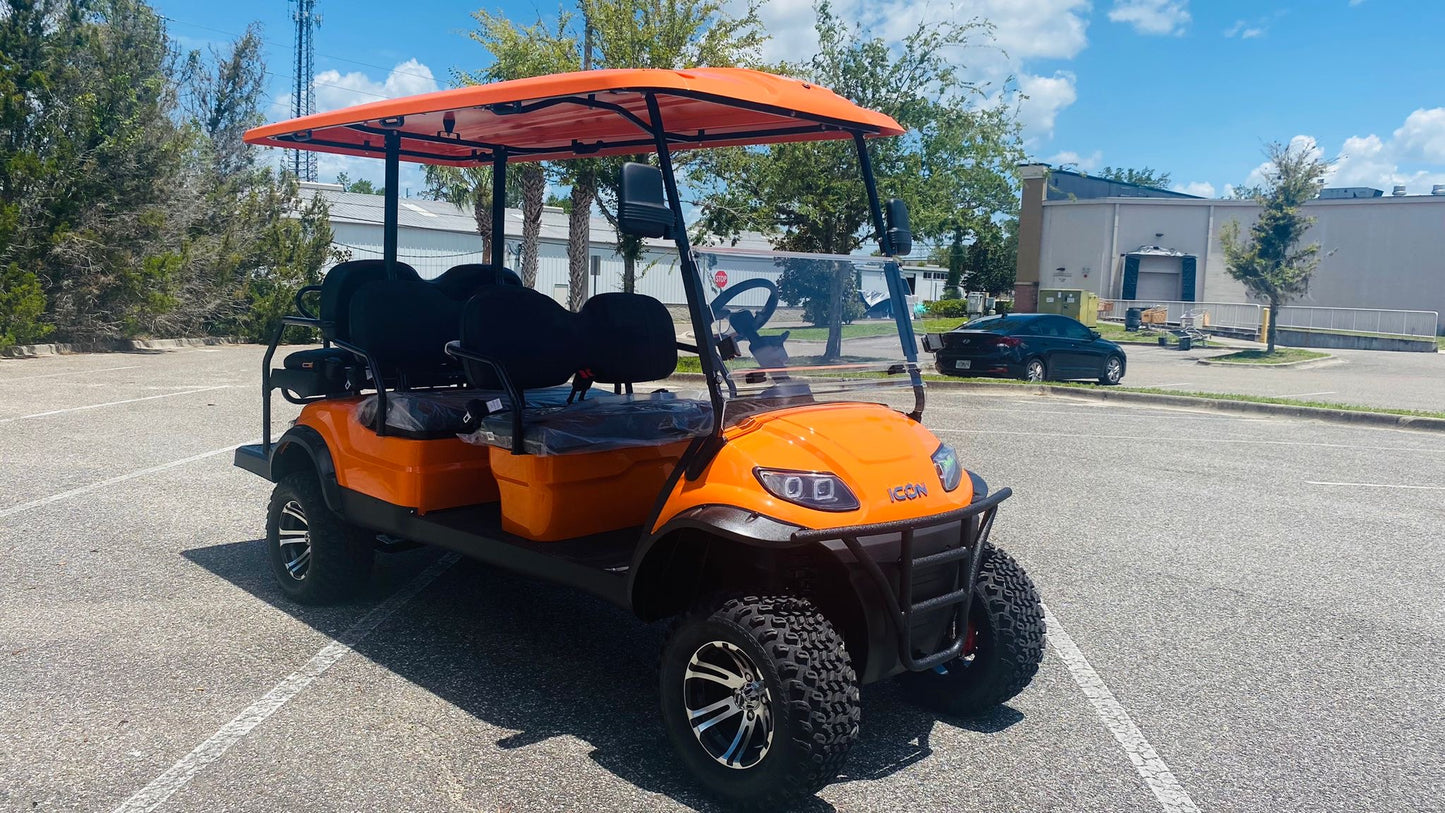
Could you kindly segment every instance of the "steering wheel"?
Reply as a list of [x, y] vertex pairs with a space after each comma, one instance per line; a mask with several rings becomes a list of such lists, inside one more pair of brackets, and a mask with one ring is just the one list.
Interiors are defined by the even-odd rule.
[[[757, 278], [744, 281], [723, 292], [711, 302], [710, 308], [714, 321], [728, 320], [733, 328], [743, 338], [753, 342], [759, 338], [758, 332], [772, 317], [779, 303], [779, 292], [777, 286], [767, 279]], [[756, 289], [764, 289], [768, 291], [768, 297], [761, 309], [755, 312], [749, 309], [733, 309], [726, 306], [744, 292]]]

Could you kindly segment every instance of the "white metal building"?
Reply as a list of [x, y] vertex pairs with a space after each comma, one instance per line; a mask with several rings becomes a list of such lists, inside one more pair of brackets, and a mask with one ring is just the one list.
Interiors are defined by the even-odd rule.
[[[1029, 253], [1020, 248], [1019, 281], [1036, 280], [1040, 288], [1077, 288], [1095, 291], [1104, 299], [1244, 303], [1250, 301], [1242, 285], [1228, 275], [1219, 235], [1225, 224], [1237, 220], [1243, 237], [1258, 215], [1258, 206], [1251, 201], [1169, 197], [1048, 197], [1031, 207], [1026, 199], [1023, 213], [1040, 212], [1036, 267], [1023, 267]], [[1434, 311], [1445, 314], [1445, 194], [1399, 196], [1319, 198], [1305, 205], [1305, 213], [1317, 221], [1304, 239], [1321, 245], [1321, 261], [1306, 294], [1290, 304], [1303, 306]], [[1042, 192], [1025, 168], [1025, 197]], [[1021, 222], [1021, 238], [1031, 231]]]
[[[413, 266], [423, 278], [434, 278], [457, 264], [488, 262], [472, 213], [445, 202], [419, 199], [403, 199], [399, 202], [398, 259]], [[384, 197], [377, 195], [344, 192], [335, 184], [303, 183], [303, 194], [319, 193], [329, 206], [335, 246], [355, 259], [382, 257]], [[546, 207], [543, 212], [539, 245], [537, 289], [566, 305], [568, 298], [568, 215], [560, 208]], [[686, 303], [675, 245], [669, 240], [648, 240], [646, 255], [638, 262], [636, 290], [675, 307]], [[594, 216], [591, 221], [591, 294], [622, 290], [623, 260], [615, 252], [616, 234], [606, 219]], [[939, 297], [945, 274], [937, 269], [906, 268], [903, 275], [924, 299]], [[774, 265], [731, 258], [725, 285], [760, 276], [774, 277], [778, 272]], [[520, 268], [521, 211], [508, 208], [506, 246], [509, 267]], [[762, 235], [746, 235], [731, 249], [755, 252], [772, 252], [771, 246]], [[863, 268], [861, 281], [863, 290], [886, 290], [880, 269]]]

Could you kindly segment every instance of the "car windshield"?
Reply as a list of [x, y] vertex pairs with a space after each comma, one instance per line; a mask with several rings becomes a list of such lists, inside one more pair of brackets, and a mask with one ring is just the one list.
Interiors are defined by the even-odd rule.
[[898, 323], [894, 318], [895, 306], [906, 319], [911, 315], [911, 303], [891, 301], [886, 272], [898, 273], [894, 262], [878, 258], [705, 248], [694, 252], [714, 319], [712, 327], [715, 336], [735, 339], [739, 355], [724, 360], [727, 422], [752, 413], [813, 400], [847, 400], [861, 392], [913, 387]]

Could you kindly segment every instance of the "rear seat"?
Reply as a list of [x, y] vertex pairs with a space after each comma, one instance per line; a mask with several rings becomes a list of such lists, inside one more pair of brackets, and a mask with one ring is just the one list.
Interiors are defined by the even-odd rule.
[[[351, 353], [335, 346], [294, 352], [285, 357], [282, 369], [271, 370], [271, 385], [303, 398], [345, 393], [359, 389], [366, 378], [361, 367]], [[369, 284], [386, 280], [386, 269], [384, 260], [369, 259], [344, 262], [332, 268], [325, 276], [320, 287], [319, 308], [320, 331], [326, 341], [352, 342], [350, 308], [352, 299], [358, 291]], [[397, 261], [394, 271], [399, 279], [421, 280], [415, 268]]]
[[[631, 391], [634, 384], [665, 379], [675, 371], [677, 362], [676, 338], [670, 314], [658, 300], [637, 294], [611, 293], [592, 297], [578, 314], [570, 313], [548, 297], [528, 288], [497, 287], [480, 292], [463, 307], [460, 344], [463, 350], [496, 361], [523, 396], [523, 451], [536, 455], [591, 452], [630, 447], [665, 445], [703, 434], [711, 429], [712, 417], [709, 403], [668, 397], [669, 392], [634, 398], [593, 391], [576, 403], [548, 406], [538, 400], [539, 390], [552, 393], [575, 374], [582, 381], [617, 385]], [[481, 445], [513, 448], [513, 423], [508, 410], [484, 417], [479, 428], [462, 439]], [[471, 386], [489, 391], [501, 387], [496, 374], [487, 364], [466, 360], [463, 365]]]

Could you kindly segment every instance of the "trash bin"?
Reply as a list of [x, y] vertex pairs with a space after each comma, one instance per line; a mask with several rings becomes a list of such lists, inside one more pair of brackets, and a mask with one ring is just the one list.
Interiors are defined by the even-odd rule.
[[1135, 332], [1139, 330], [1142, 320], [1141, 315], [1143, 309], [1136, 307], [1126, 309], [1125, 330], [1131, 332]]
[[1178, 349], [1182, 351], [1187, 351], [1191, 349], [1192, 345], [1192, 340], [1190, 336], [1179, 336], [1179, 345]]

